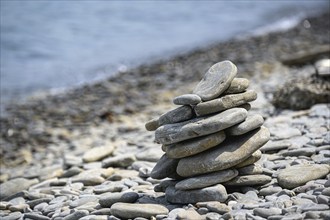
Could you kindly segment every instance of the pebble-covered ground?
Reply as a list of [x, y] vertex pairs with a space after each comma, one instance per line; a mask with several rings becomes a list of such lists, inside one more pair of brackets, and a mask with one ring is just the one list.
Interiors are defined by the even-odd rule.
[[[288, 31], [220, 43], [166, 60], [136, 68], [119, 74], [111, 79], [53, 96], [47, 94], [32, 98], [24, 104], [10, 106], [7, 117], [1, 119], [1, 138], [0, 213], [1, 219], [163, 219], [324, 219], [330, 219], [329, 203], [330, 199], [330, 176], [329, 172], [330, 156], [330, 103], [315, 104], [303, 110], [283, 110], [276, 108], [271, 104], [274, 92], [288, 81], [314, 75], [315, 48], [329, 48], [330, 38], [329, 14], [324, 14], [301, 22], [297, 27]], [[149, 173], [163, 153], [160, 145], [154, 143], [154, 133], [146, 131], [144, 124], [149, 120], [173, 108], [172, 99], [178, 95], [190, 93], [209, 67], [213, 64], [223, 60], [230, 60], [238, 66], [238, 76], [250, 79], [250, 87], [258, 92], [258, 99], [252, 103], [251, 111], [262, 115], [271, 134], [271, 140], [261, 148], [262, 156], [258, 163], [262, 168], [262, 173], [272, 178], [271, 182], [262, 186], [227, 188], [228, 199], [222, 203], [216, 201], [191, 204], [172, 204], [166, 201], [163, 191], [166, 184], [151, 178]], [[287, 65], [287, 60], [295, 58], [296, 54], [314, 55], [296, 65]], [[324, 54], [329, 58], [329, 51]]]

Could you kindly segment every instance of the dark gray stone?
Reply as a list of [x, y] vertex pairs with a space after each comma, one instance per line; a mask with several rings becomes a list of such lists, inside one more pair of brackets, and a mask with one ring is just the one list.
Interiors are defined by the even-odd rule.
[[100, 195], [100, 197], [99, 202], [101, 206], [106, 208], [110, 207], [115, 203], [119, 202], [130, 203], [134, 203], [139, 197], [139, 195], [135, 192], [113, 192], [115, 193], [108, 192], [110, 193], [105, 193]]
[[191, 203], [191, 204], [199, 202], [211, 201], [215, 201], [224, 202], [227, 198], [228, 196], [226, 190], [224, 186], [220, 184], [217, 184], [217, 185], [200, 189], [189, 190], [187, 191], [174, 189], [176, 188], [172, 186], [169, 186], [166, 190], [165, 194], [166, 200], [172, 203], [187, 204]]
[[175, 186], [176, 189], [182, 190], [186, 190], [197, 189], [206, 187], [214, 185], [220, 183], [226, 182], [232, 179], [238, 175], [238, 174], [237, 170], [233, 169], [229, 169], [227, 170], [219, 171], [211, 173], [201, 175], [185, 179], [178, 182]]
[[202, 101], [200, 97], [198, 95], [194, 94], [185, 94], [174, 98], [173, 101], [174, 104], [177, 105], [195, 105], [201, 102]]

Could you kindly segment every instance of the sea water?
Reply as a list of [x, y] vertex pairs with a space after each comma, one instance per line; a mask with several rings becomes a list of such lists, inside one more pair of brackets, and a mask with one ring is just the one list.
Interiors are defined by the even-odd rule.
[[18, 100], [38, 91], [52, 91], [69, 88], [98, 80], [104, 79], [119, 71], [123, 71], [134, 66], [198, 48], [231, 38], [253, 33], [289, 28], [295, 25], [301, 17], [319, 12], [325, 8], [329, 8], [329, 1], [325, 0], [307, 1], [290, 0], [282, 1], [263, 0], [249, 1], [100, 1], [34, 1], [1, 1], [1, 101], [2, 107], [9, 101]]

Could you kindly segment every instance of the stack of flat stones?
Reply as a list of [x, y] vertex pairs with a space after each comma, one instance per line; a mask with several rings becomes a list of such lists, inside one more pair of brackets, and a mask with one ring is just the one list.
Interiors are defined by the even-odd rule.
[[271, 176], [263, 175], [263, 169], [257, 162], [261, 157], [261, 153], [258, 149], [262, 147], [270, 138], [270, 134], [267, 128], [263, 126], [264, 120], [262, 116], [247, 113], [251, 107], [249, 103], [257, 98], [257, 92], [248, 89], [250, 81], [244, 78], [236, 78], [237, 68], [231, 61], [224, 61], [215, 64], [210, 68], [191, 94], [184, 94], [173, 99], [173, 103], [180, 106], [146, 123], [146, 130], [155, 131], [155, 142], [162, 144], [162, 149], [165, 153], [156, 164], [151, 173], [151, 177], [155, 179], [165, 179], [155, 187], [155, 191], [164, 191], [168, 202], [184, 204], [211, 201], [225, 201], [228, 197], [227, 192], [228, 188], [234, 189], [239, 187], [268, 184], [271, 180]]

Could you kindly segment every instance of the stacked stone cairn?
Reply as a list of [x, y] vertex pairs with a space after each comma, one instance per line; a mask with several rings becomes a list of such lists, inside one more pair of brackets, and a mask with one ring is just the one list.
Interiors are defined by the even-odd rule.
[[262, 126], [264, 121], [263, 117], [259, 115], [251, 115], [247, 113], [251, 107], [249, 103], [257, 98], [257, 93], [252, 90], [248, 90], [249, 80], [242, 78], [235, 78], [238, 69], [231, 61], [224, 61], [215, 64], [208, 70], [201, 82], [197, 85], [192, 94], [184, 94], [173, 99], [173, 103], [181, 106], [160, 116], [146, 123], [146, 130], [155, 131], [155, 142], [162, 144], [162, 149], [165, 153], [157, 163], [151, 172], [150, 176], [155, 179], [164, 179], [154, 190], [160, 192], [165, 192], [165, 197], [169, 202], [185, 204], [209, 201], [218, 201], [223, 202], [228, 199], [227, 189], [246, 186], [263, 185], [271, 181], [271, 177], [263, 174], [263, 169], [257, 162], [261, 157], [261, 153], [258, 149], [262, 147], [270, 138], [270, 134], [267, 128]]

